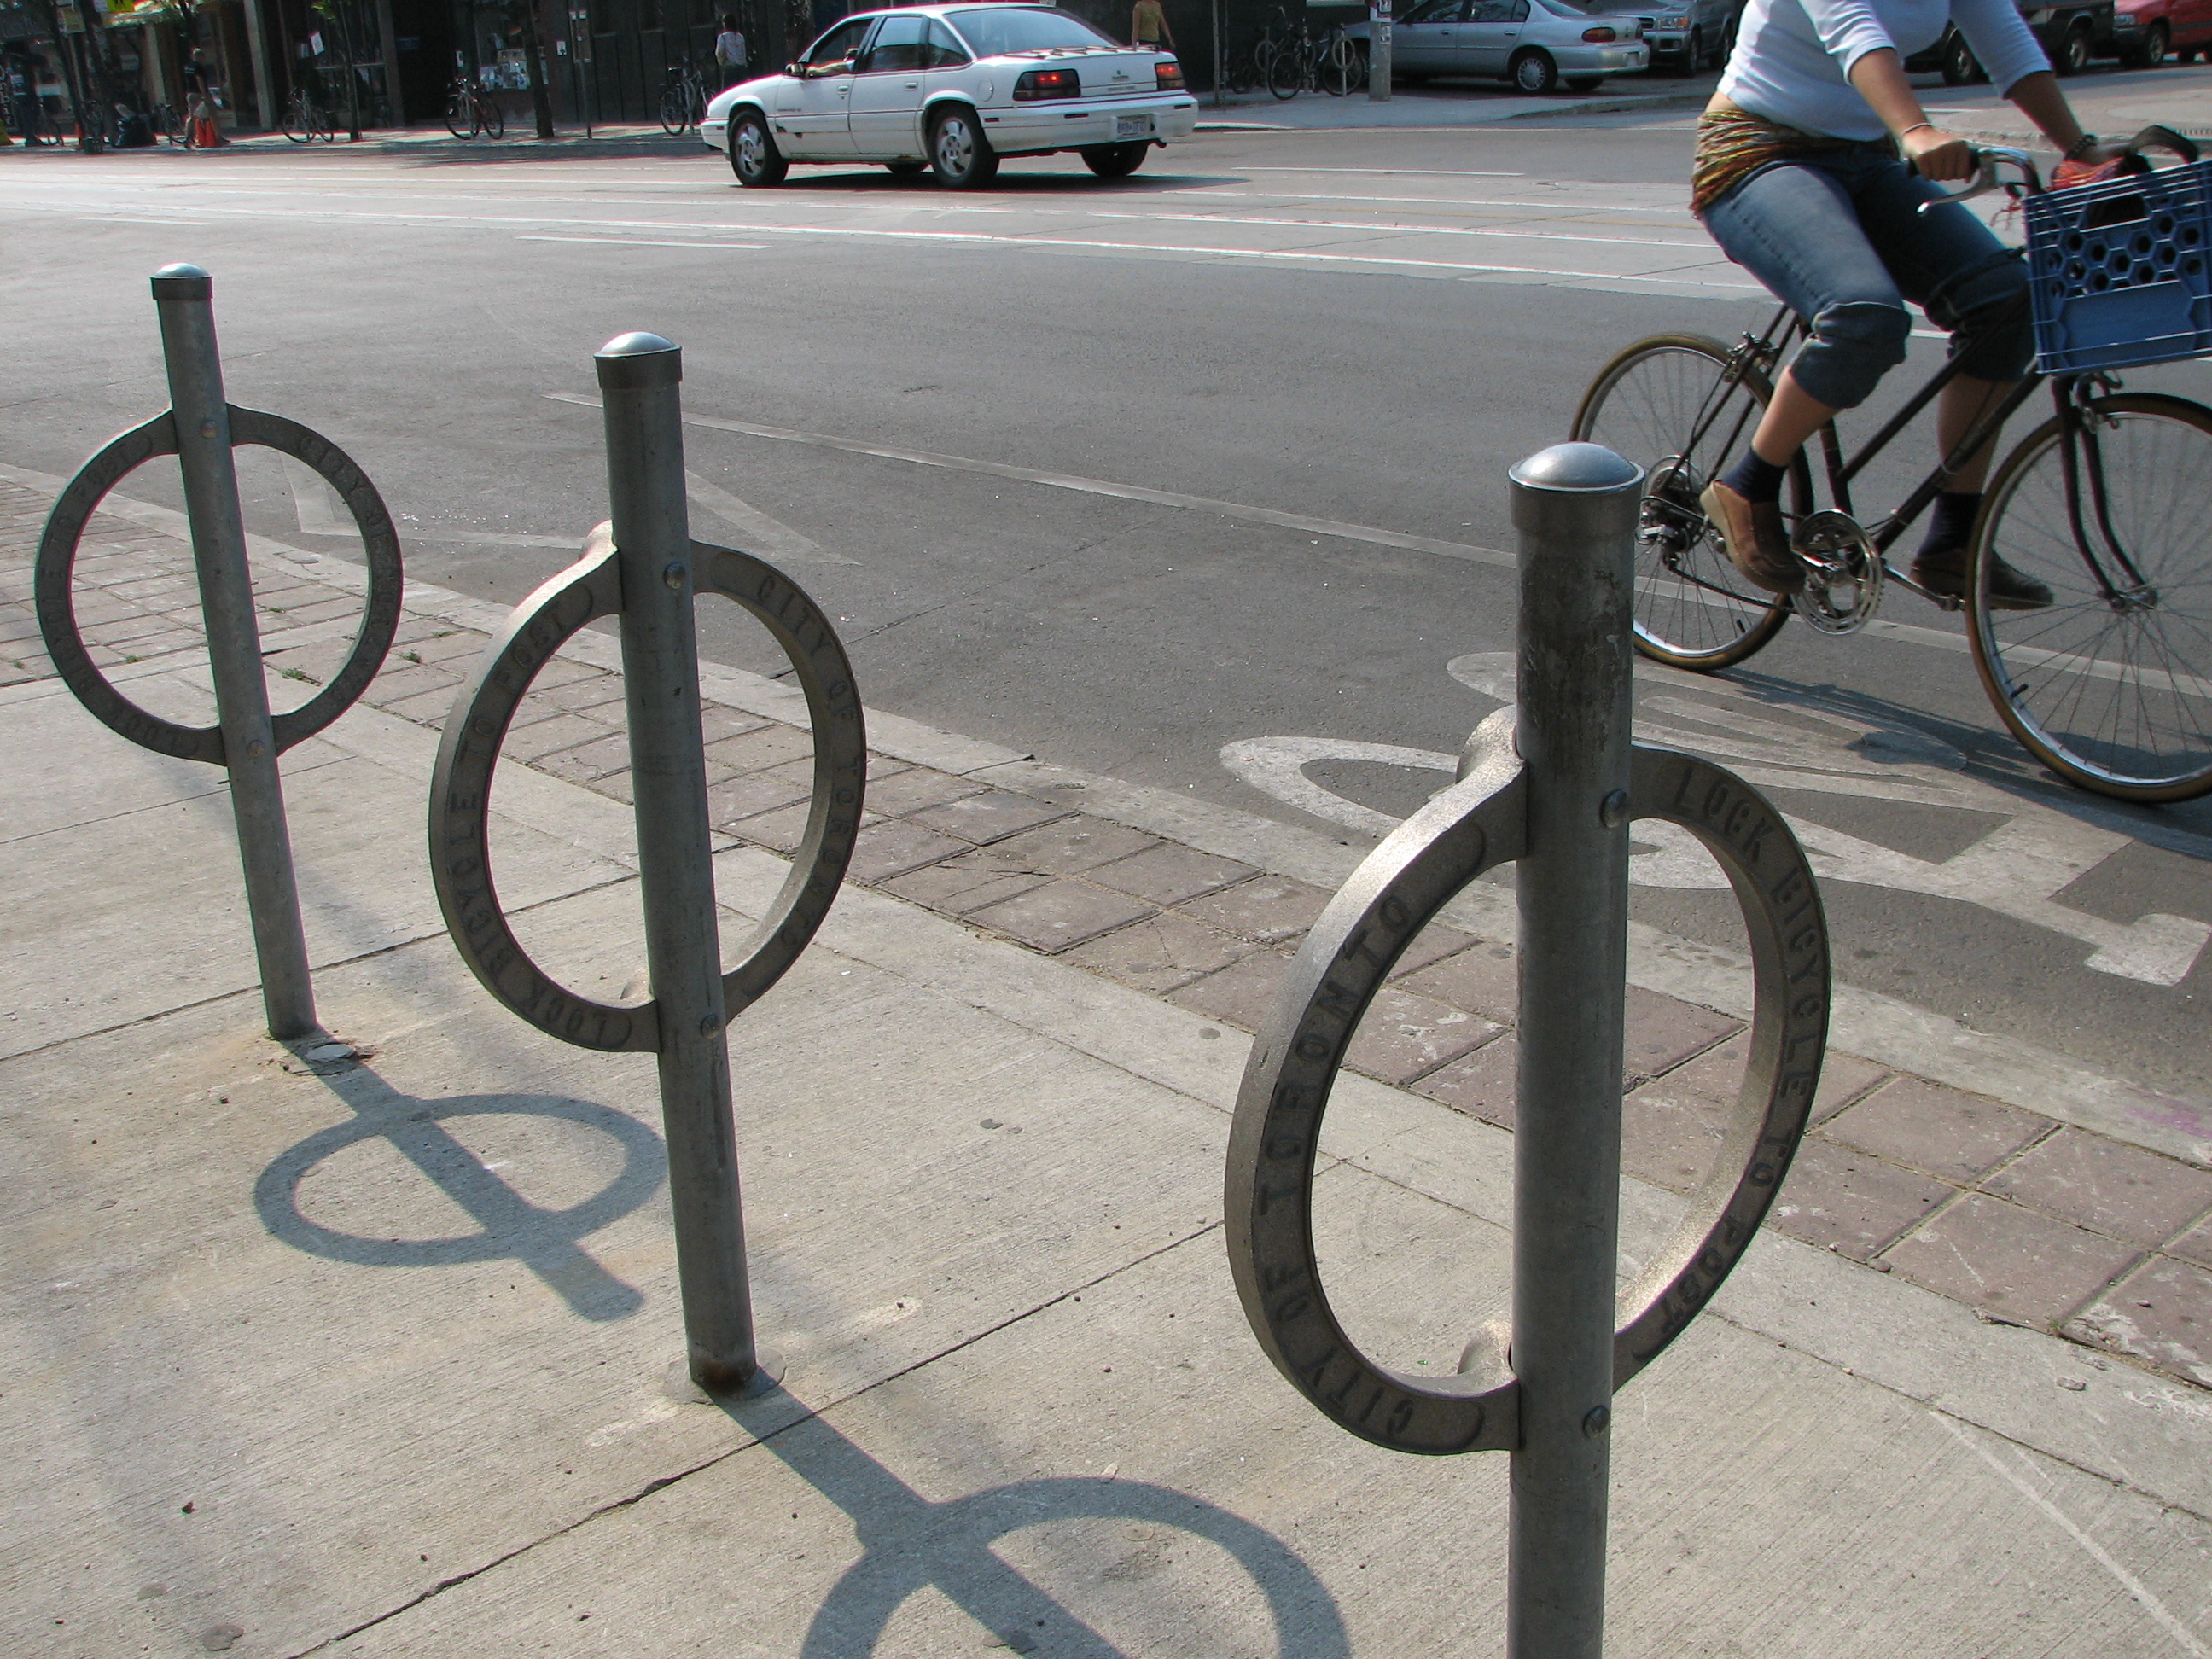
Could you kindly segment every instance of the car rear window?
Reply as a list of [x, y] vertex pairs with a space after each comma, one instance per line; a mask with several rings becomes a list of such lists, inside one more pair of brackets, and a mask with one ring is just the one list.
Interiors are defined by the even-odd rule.
[[1091, 49], [1119, 44], [1076, 15], [1049, 7], [1022, 6], [961, 11], [950, 14], [949, 21], [981, 58], [1030, 52]]

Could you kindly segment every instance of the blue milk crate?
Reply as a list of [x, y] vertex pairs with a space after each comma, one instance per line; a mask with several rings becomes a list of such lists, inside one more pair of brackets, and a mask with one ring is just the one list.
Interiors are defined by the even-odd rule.
[[2025, 203], [2038, 368], [2049, 374], [2168, 362], [2212, 354], [2212, 160], [2029, 197]]

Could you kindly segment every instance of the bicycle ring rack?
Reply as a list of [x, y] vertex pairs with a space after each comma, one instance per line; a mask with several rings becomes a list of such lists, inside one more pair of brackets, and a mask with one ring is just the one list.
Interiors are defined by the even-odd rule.
[[[1237, 1101], [1230, 1151], [1229, 1249], [1237, 1289], [1268, 1358], [1314, 1405], [1349, 1432], [1395, 1450], [1435, 1455], [1514, 1449], [1518, 1442], [1518, 1382], [1503, 1370], [1510, 1338], [1477, 1337], [1455, 1378], [1416, 1377], [1387, 1370], [1358, 1349], [1329, 1307], [1313, 1245], [1311, 1188], [1322, 1122], [1334, 1079], [1364, 1010], [1407, 945], [1440, 908], [1484, 872], [1524, 854], [1525, 771], [1506, 741], [1495, 741], [1482, 765], [1394, 831], [1342, 889], [1307, 936], [1275, 1016], [1257, 1037]], [[1741, 778], [1692, 755], [1637, 745], [1628, 815], [1679, 825], [1707, 847], [1729, 878], [1749, 932], [1756, 994], [1746, 1078], [1715, 1165], [1669, 1243], [1620, 1297], [1613, 1382], [1623, 1386], [1663, 1350], [1710, 1300], [1755, 1235], [1805, 1129], [1827, 1028], [1828, 939], [1812, 872], [1778, 811]]]
[[[526, 599], [489, 646], [447, 726], [434, 776], [434, 884], [456, 945], [476, 977], [497, 1000], [542, 1031], [582, 1047], [605, 1051], [655, 1051], [661, 1046], [656, 1005], [605, 1003], [561, 985], [532, 959], [510, 929], [491, 875], [488, 810], [491, 777], [513, 716], [544, 664], [586, 625], [623, 611], [620, 568], [610, 525], [593, 530], [582, 559]], [[804, 691], [815, 736], [814, 785], [807, 826], [782, 889], [723, 981], [724, 1021], [731, 1020], [775, 984], [809, 944], [839, 890], [855, 842], [866, 757], [862, 714], [852, 669], [836, 632], [808, 597], [777, 569], [749, 554], [693, 540], [690, 546], [695, 587], [733, 599], [767, 627], [791, 661]]]
[[[120, 735], [155, 752], [220, 766], [227, 764], [222, 727], [188, 727], [155, 714], [130, 700], [101, 672], [85, 647], [74, 615], [72, 576], [79, 545], [92, 514], [127, 475], [149, 461], [179, 453], [174, 411], [166, 412], [114, 438], [82, 466], [56, 501], [40, 544], [34, 568], [35, 608], [46, 646], [59, 678], [94, 715]], [[274, 752], [281, 754], [328, 726], [356, 702], [379, 672], [397, 632], [403, 592], [402, 557], [397, 528], [373, 482], [343, 450], [308, 428], [281, 416], [230, 404], [228, 409], [232, 447], [264, 447], [307, 465], [343, 499], [362, 536], [368, 575], [366, 609], [349, 655], [339, 672], [304, 704], [270, 717]]]

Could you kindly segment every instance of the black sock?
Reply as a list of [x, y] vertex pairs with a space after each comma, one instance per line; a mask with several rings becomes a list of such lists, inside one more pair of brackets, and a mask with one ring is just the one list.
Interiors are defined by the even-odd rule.
[[1743, 457], [1722, 481], [1726, 486], [1753, 504], [1778, 502], [1787, 467], [1765, 462], [1754, 451], [1747, 448]]
[[1945, 491], [1937, 495], [1926, 533], [1919, 550], [1919, 556], [1961, 550], [1969, 544], [1983, 500], [1983, 493]]

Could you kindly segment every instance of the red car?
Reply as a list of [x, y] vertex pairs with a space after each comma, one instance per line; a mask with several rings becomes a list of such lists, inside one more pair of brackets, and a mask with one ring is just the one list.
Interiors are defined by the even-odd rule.
[[2212, 0], [2117, 0], [2110, 51], [2127, 67], [2155, 68], [2171, 55], [2184, 62], [2193, 60], [2201, 51], [2212, 59]]

